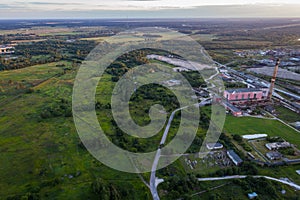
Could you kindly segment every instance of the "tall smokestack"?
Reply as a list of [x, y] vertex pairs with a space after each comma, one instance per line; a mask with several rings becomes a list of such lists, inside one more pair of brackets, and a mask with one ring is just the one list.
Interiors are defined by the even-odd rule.
[[267, 98], [269, 100], [271, 100], [273, 94], [274, 86], [275, 88], [275, 83], [277, 75], [280, 62], [280, 59], [277, 59], [275, 68], [273, 73], [273, 77], [272, 77], [270, 86], [269, 91]]

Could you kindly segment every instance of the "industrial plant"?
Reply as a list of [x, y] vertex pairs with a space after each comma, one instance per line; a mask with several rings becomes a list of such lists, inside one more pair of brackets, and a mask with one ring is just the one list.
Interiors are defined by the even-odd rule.
[[[247, 85], [247, 88], [226, 89], [223, 94], [223, 106], [235, 116], [242, 116], [245, 110], [252, 110], [259, 106], [267, 109], [265, 110], [272, 113], [272, 106], [275, 104], [281, 104], [285, 107], [295, 112], [300, 113], [299, 107], [296, 104], [285, 99], [278, 94], [274, 92], [276, 79], [280, 63], [280, 59], [277, 59], [272, 78], [270, 83], [266, 83], [266, 82], [258, 78], [251, 75], [246, 75], [245, 73], [239, 72], [230, 68], [221, 70], [222, 74], [223, 81], [225, 76], [227, 80], [228, 79], [235, 79], [238, 81]], [[289, 92], [279, 90], [286, 95], [289, 95]], [[295, 97], [298, 101], [297, 97]]]

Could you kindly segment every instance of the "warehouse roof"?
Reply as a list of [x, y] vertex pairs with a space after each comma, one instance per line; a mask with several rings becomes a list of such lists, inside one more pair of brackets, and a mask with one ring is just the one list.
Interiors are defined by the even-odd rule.
[[262, 90], [255, 88], [238, 88], [236, 89], [231, 89], [225, 90], [229, 93], [238, 93], [253, 92], [259, 92]]
[[240, 163], [244, 161], [232, 150], [228, 150], [228, 152], [227, 152], [232, 158], [232, 159], [238, 163]]

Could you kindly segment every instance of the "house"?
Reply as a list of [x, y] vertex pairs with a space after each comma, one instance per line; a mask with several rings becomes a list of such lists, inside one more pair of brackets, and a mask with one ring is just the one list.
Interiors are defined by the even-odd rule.
[[224, 91], [224, 98], [225, 98], [230, 102], [240, 102], [255, 101], [259, 101], [263, 100], [264, 95], [262, 90], [261, 89], [253, 88], [241, 88], [237, 89], [229, 89]]
[[248, 193], [248, 197], [249, 199], [253, 199], [257, 197], [258, 197], [257, 193], [253, 192], [254, 193]]
[[291, 147], [291, 144], [288, 142], [276, 142], [274, 143], [269, 143], [265, 144], [266, 148], [270, 150], [270, 151], [275, 150], [277, 150], [281, 148], [286, 148]]
[[206, 145], [207, 149], [212, 150], [222, 149], [223, 147], [224, 146], [220, 143], [207, 143]]
[[240, 165], [243, 161], [233, 150], [228, 150], [227, 153], [228, 156], [236, 166]]
[[266, 153], [267, 158], [271, 160], [278, 160], [282, 158], [282, 154], [276, 151], [273, 151]]

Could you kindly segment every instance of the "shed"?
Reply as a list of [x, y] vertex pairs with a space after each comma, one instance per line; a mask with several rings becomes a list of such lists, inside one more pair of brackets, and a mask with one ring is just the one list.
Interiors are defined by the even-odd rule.
[[207, 143], [206, 145], [207, 149], [211, 150], [222, 149], [223, 147], [223, 145], [222, 144], [217, 142], [218, 143]]
[[244, 161], [232, 150], [228, 150], [227, 153], [228, 156], [232, 161], [235, 165], [239, 165]]
[[249, 199], [253, 199], [257, 197], [258, 197], [257, 193], [253, 192], [254, 193], [248, 193], [248, 197]]

